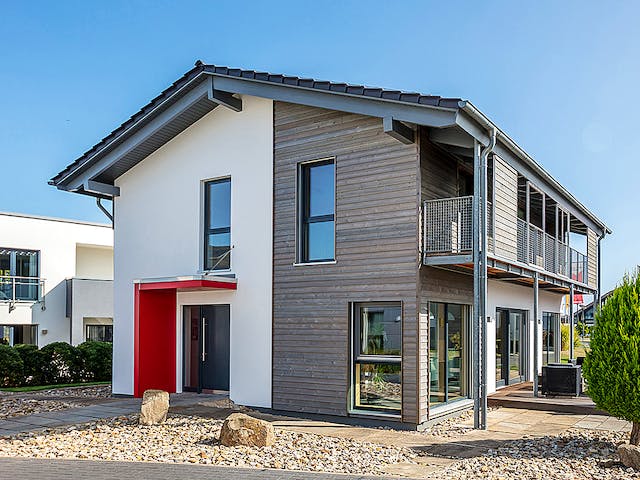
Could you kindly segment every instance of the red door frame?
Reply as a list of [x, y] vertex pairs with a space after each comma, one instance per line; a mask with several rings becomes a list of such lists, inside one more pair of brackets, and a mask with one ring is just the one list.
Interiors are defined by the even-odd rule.
[[178, 289], [224, 289], [237, 290], [236, 282], [231, 282], [202, 279], [145, 283], [134, 283], [134, 397], [141, 397], [146, 389], [161, 389], [173, 394], [176, 390], [177, 295]]

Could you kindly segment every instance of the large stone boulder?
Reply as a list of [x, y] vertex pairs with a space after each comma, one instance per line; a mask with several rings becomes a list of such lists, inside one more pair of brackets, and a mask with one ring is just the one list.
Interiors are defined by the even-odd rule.
[[275, 432], [272, 424], [266, 421], [254, 418], [242, 413], [233, 413], [224, 420], [220, 435], [220, 442], [226, 446], [237, 446], [239, 445], [257, 447], [262, 447], [271, 446], [275, 441]]
[[169, 406], [169, 396], [168, 392], [161, 390], [150, 390], [152, 389], [144, 391], [141, 407], [141, 411], [139, 421], [140, 425], [153, 425], [163, 423], [167, 417]]
[[618, 452], [621, 461], [626, 467], [630, 467], [640, 471], [640, 447], [635, 445], [627, 444], [623, 444], [618, 447]]

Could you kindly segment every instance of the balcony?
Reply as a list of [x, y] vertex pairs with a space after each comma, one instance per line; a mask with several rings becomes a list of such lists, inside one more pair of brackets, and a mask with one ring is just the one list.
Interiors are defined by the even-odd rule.
[[[465, 256], [467, 261], [472, 254], [473, 242], [472, 230], [473, 216], [473, 196], [466, 196], [425, 201], [423, 207], [423, 231], [424, 253], [426, 257]], [[581, 283], [587, 283], [587, 256], [571, 248], [565, 243], [546, 233], [541, 229], [518, 218], [517, 223], [516, 250], [518, 263], [537, 267], [551, 273], [565, 277]], [[502, 239], [495, 239], [493, 234], [492, 209], [490, 204], [488, 211], [488, 255], [498, 257], [493, 246]]]
[[0, 302], [7, 302], [11, 304], [18, 302], [38, 302], [42, 297], [44, 286], [44, 279], [36, 277], [4, 276], [0, 276]]

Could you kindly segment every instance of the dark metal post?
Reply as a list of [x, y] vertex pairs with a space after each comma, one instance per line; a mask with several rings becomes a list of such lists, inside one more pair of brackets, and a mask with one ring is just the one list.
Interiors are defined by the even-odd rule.
[[481, 311], [481, 277], [480, 273], [482, 261], [481, 260], [481, 225], [482, 221], [480, 213], [481, 195], [481, 144], [476, 140], [474, 140], [474, 183], [472, 233], [473, 235], [473, 256], [474, 268], [473, 272], [474, 290], [474, 296], [472, 328], [472, 367], [474, 411], [474, 428], [481, 428], [481, 415], [480, 411], [482, 405], [480, 388], [482, 371], [481, 361], [480, 332], [480, 327], [483, 314]]
[[539, 326], [540, 322], [539, 315], [539, 281], [538, 272], [534, 272], [533, 286], [534, 300], [533, 308], [534, 324], [534, 364], [532, 380], [533, 380], [533, 389], [534, 397], [538, 397], [538, 386], [539, 360], [538, 353], [540, 348], [539, 335]]
[[569, 303], [570, 301], [569, 310], [570, 314], [569, 315], [569, 326], [570, 330], [569, 335], [569, 343], [570, 341], [569, 350], [569, 359], [570, 363], [574, 363], [574, 285], [575, 284], [571, 283], [570, 288]]

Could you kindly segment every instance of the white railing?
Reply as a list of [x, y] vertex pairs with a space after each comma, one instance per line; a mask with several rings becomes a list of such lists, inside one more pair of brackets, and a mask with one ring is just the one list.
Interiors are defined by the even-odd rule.
[[423, 210], [424, 244], [424, 252], [431, 255], [436, 254], [455, 254], [472, 251], [472, 218], [473, 196], [464, 197], [458, 197], [425, 201]]
[[36, 277], [6, 276], [0, 276], [0, 302], [8, 302], [12, 303], [19, 302], [36, 302], [41, 300], [44, 289], [44, 279]]

